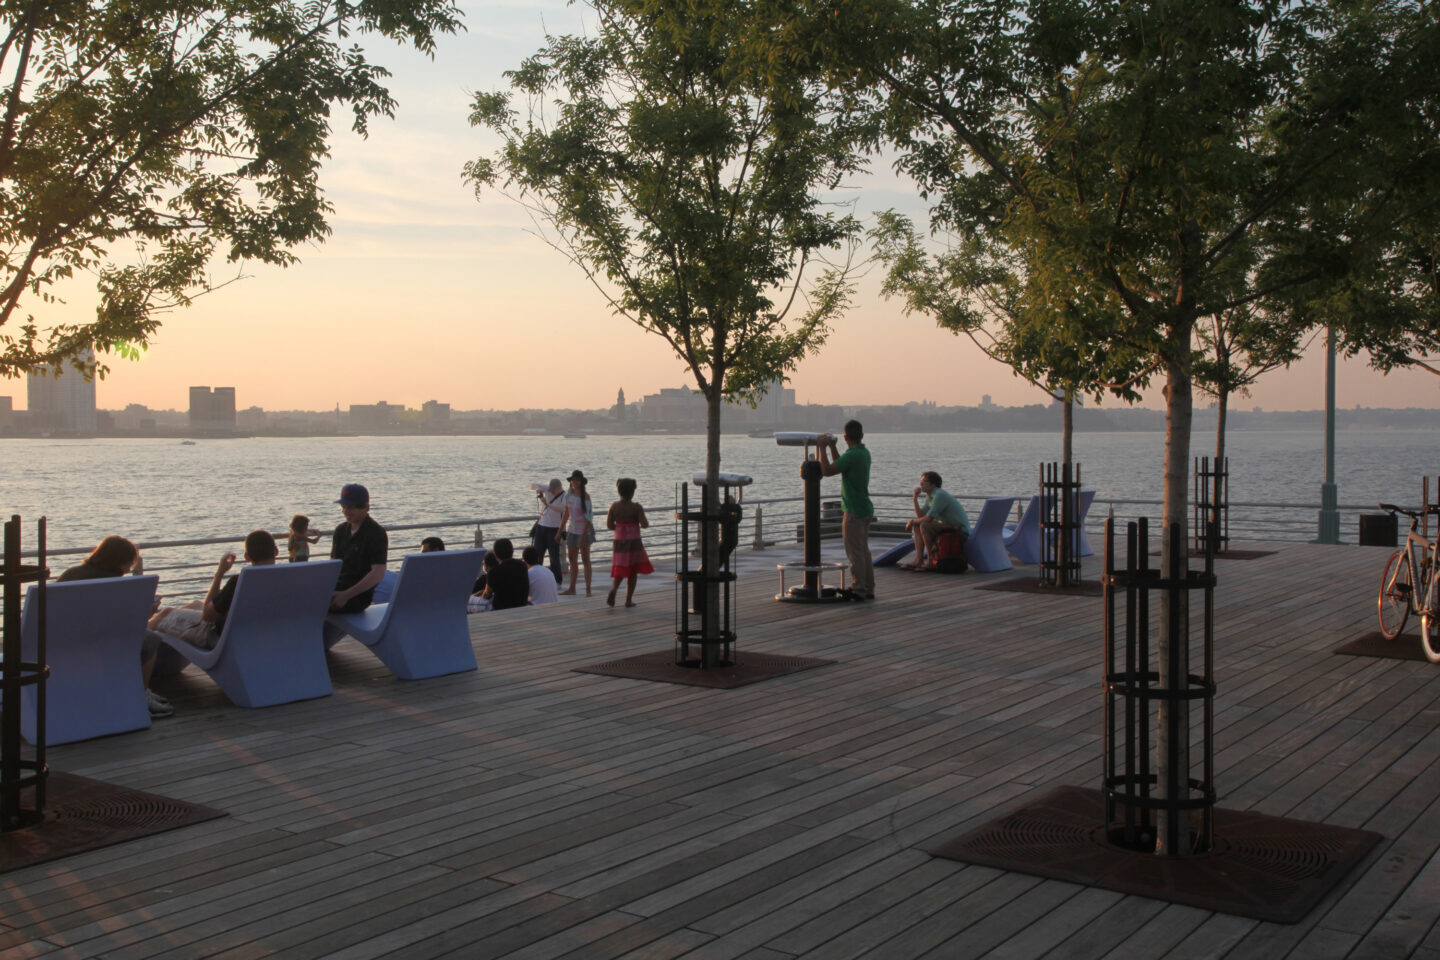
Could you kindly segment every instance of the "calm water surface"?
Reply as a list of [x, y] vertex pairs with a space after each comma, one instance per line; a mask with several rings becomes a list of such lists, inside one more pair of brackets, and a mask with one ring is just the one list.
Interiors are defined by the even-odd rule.
[[[365, 482], [372, 494], [374, 515], [384, 523], [399, 524], [529, 514], [534, 501], [527, 484], [581, 469], [591, 478], [590, 493], [602, 509], [613, 499], [615, 478], [636, 477], [639, 502], [660, 507], [675, 502], [676, 484], [704, 466], [704, 437], [659, 435], [626, 437], [387, 437], [202, 440], [190, 447], [172, 439], [0, 440], [0, 482], [5, 516], [48, 517], [51, 548], [91, 546], [105, 534], [120, 533], [141, 541], [239, 535], [252, 528], [283, 529], [293, 513], [306, 513], [325, 532], [341, 519], [334, 501], [343, 482]], [[948, 488], [963, 498], [1033, 493], [1039, 461], [1059, 458], [1059, 434], [875, 434], [866, 439], [874, 459], [871, 491], [909, 495], [923, 469], [938, 469]], [[1341, 504], [1372, 505], [1381, 500], [1418, 503], [1422, 475], [1440, 476], [1440, 431], [1342, 431], [1337, 442], [1337, 473]], [[1318, 503], [1324, 467], [1323, 435], [1317, 431], [1256, 431], [1231, 434], [1232, 501]], [[1085, 484], [1104, 498], [1159, 499], [1161, 492], [1162, 433], [1077, 433], [1074, 446]], [[801, 449], [735, 434], [722, 440], [723, 469], [755, 477], [746, 499], [799, 496]], [[880, 502], [881, 516], [909, 509], [903, 501]], [[1197, 436], [1193, 453], [1209, 453], [1214, 439]], [[838, 480], [825, 480], [822, 495], [838, 499]]]

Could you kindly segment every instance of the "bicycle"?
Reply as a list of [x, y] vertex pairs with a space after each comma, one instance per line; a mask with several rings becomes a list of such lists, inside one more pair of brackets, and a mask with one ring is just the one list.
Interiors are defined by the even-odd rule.
[[[1440, 662], [1440, 563], [1436, 562], [1440, 539], [1440, 530], [1435, 543], [1430, 542], [1416, 532], [1421, 514], [1390, 504], [1377, 505], [1392, 516], [1403, 514], [1411, 519], [1404, 547], [1389, 558], [1382, 576], [1377, 602], [1377, 608], [1381, 635], [1392, 640], [1401, 633], [1412, 611], [1421, 617], [1421, 649], [1430, 662]], [[1440, 514], [1440, 505], [1426, 506], [1427, 514]]]

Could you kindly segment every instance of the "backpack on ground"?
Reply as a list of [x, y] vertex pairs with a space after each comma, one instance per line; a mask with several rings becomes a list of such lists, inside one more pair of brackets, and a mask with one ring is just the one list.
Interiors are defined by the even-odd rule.
[[932, 556], [932, 568], [936, 573], [962, 574], [969, 568], [963, 552], [964, 545], [968, 536], [964, 531], [957, 529], [947, 529], [939, 533]]

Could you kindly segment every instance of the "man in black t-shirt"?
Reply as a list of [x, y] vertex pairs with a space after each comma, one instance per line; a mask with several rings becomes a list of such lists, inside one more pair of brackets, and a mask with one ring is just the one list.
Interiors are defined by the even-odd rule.
[[530, 582], [527, 564], [513, 557], [513, 543], [508, 539], [502, 538], [495, 541], [493, 551], [500, 564], [488, 575], [488, 583], [493, 601], [493, 610], [499, 610], [528, 605]]
[[343, 485], [337, 504], [341, 505], [346, 520], [336, 527], [332, 539], [331, 558], [342, 560], [342, 565], [330, 606], [331, 611], [349, 613], [360, 612], [372, 603], [375, 588], [384, 577], [388, 551], [388, 534], [369, 514], [370, 499], [367, 488], [357, 482]]

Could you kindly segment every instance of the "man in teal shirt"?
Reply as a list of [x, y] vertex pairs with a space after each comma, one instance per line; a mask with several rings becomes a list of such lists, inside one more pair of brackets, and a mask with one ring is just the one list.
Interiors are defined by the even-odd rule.
[[844, 454], [840, 453], [834, 437], [828, 434], [820, 437], [819, 450], [822, 476], [841, 476], [843, 517], [842, 536], [852, 575], [851, 595], [857, 599], [874, 600], [874, 580], [872, 559], [868, 544], [869, 529], [874, 519], [874, 507], [867, 491], [871, 467], [871, 454], [862, 442], [863, 428], [859, 421], [852, 419], [845, 424], [844, 433], [847, 449]]
[[[925, 471], [912, 496], [915, 518], [907, 522], [907, 529], [911, 531], [914, 545], [915, 557], [913, 563], [899, 564], [909, 570], [927, 566], [927, 561], [933, 554], [939, 533], [944, 530], [959, 530], [964, 538], [968, 538], [970, 526], [965, 509], [949, 492], [942, 489], [942, 479], [936, 471]], [[923, 504], [920, 499], [922, 493], [927, 496]]]

